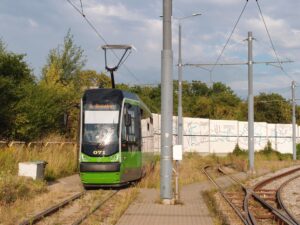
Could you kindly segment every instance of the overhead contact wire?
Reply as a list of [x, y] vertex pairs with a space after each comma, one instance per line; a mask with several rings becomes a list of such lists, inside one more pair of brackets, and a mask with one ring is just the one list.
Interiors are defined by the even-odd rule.
[[[83, 12], [82, 1], [80, 0], [81, 6], [81, 11], [71, 0], [67, 0], [68, 3], [84, 18], [88, 24], [94, 31], [101, 40], [107, 45], [108, 45], [107, 41], [105, 39], [96, 28], [90, 21], [87, 17]], [[133, 73], [124, 63], [125, 61], [122, 64], [126, 69], [136, 80], [136, 81], [140, 82], [139, 80]], [[116, 58], [119, 59], [120, 59], [116, 53], [114, 52], [116, 51], [111, 50]], [[126, 60], [128, 57], [127, 55]]]
[[247, 6], [248, 2], [248, 0], [246, 0], [246, 2], [236, 22], [226, 42], [221, 52], [213, 66], [211, 70], [209, 71], [213, 72], [215, 68], [222, 56], [226, 48], [229, 43], [229, 41], [230, 41], [235, 30], [244, 12]]
[[271, 45], [275, 55], [280, 68], [282, 72], [292, 80], [294, 80], [294, 78], [289, 75], [284, 69], [280, 60], [279, 61], [279, 57], [275, 48], [275, 46], [273, 42], [268, 28], [265, 20], [259, 3], [258, 0], [256, 0], [256, 3], [259, 10], [260, 14], [261, 17], [265, 28]]
[[83, 11], [83, 7], [82, 0], [80, 0], [80, 1], [81, 6], [82, 14], [84, 14]]

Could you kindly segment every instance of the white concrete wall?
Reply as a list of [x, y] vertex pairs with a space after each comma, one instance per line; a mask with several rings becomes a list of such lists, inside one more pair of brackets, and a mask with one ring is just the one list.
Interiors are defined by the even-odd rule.
[[[184, 152], [215, 153], [227, 153], [232, 152], [237, 142], [242, 149], [248, 149], [248, 122], [232, 120], [214, 120], [199, 118], [192, 118], [186, 117], [183, 119], [184, 127], [184, 131], [183, 146]], [[255, 137], [254, 143], [255, 152], [262, 149], [267, 145], [268, 139], [272, 144], [273, 148], [282, 153], [292, 153], [292, 124], [270, 124], [263, 122], [254, 122], [254, 135]], [[153, 114], [154, 122], [154, 141], [155, 151], [160, 151], [160, 115], [156, 114]], [[177, 117], [173, 117], [173, 144], [176, 144], [177, 138]], [[300, 139], [298, 136], [300, 127], [297, 127], [297, 143]]]

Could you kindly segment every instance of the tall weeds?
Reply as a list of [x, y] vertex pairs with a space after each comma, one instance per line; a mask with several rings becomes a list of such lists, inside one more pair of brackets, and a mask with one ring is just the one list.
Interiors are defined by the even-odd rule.
[[19, 177], [17, 176], [18, 172], [18, 162], [37, 161], [46, 161], [47, 163], [45, 173], [45, 180], [54, 180], [58, 178], [73, 174], [76, 172], [77, 165], [76, 154], [76, 148], [72, 145], [66, 145], [62, 147], [58, 145], [51, 145], [46, 147], [34, 147], [25, 149], [10, 147], [12, 148], [4, 148], [0, 149], [0, 204], [9, 204], [14, 202], [18, 199], [25, 199], [37, 193], [44, 192], [46, 189], [46, 183], [42, 181], [35, 181], [31, 179]]
[[0, 150], [0, 171], [13, 175], [17, 174], [18, 170], [18, 162], [37, 161], [46, 161], [47, 163], [45, 172], [45, 176], [47, 180], [56, 179], [68, 175], [73, 174], [76, 170], [77, 165], [76, 152], [75, 146], [71, 145], [66, 145], [61, 148], [59, 145], [52, 145], [52, 146], [40, 148], [19, 149], [13, 148], [5, 148]]

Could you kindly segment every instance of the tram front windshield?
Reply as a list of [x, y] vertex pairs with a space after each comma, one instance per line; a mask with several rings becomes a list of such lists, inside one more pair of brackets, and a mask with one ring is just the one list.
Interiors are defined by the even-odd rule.
[[118, 143], [118, 135], [119, 113], [119, 105], [115, 104], [91, 104], [93, 103], [84, 105], [84, 122], [83, 139], [83, 143], [88, 144], [95, 144], [105, 146]]

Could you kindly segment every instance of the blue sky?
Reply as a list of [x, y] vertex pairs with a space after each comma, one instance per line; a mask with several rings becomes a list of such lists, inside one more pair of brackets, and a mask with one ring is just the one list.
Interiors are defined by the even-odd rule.
[[[63, 38], [69, 28], [74, 36], [76, 44], [82, 47], [87, 60], [86, 68], [99, 71], [104, 71], [104, 63], [103, 52], [100, 47], [103, 43], [78, 13], [70, 6], [66, 0], [18, 0], [14, 1], [6, 0], [0, 0], [0, 36], [7, 45], [8, 49], [15, 52], [27, 54], [26, 60], [34, 71], [35, 75], [39, 77], [50, 49], [55, 48], [63, 42]], [[109, 44], [133, 44], [136, 49], [126, 61], [126, 68], [122, 66], [116, 75], [116, 82], [123, 82], [131, 84], [151, 84], [160, 82], [160, 56], [162, 44], [162, 22], [160, 18], [162, 14], [162, 0], [143, 1], [133, 0], [121, 0], [117, 1], [105, 0], [82, 0], [84, 12]], [[182, 22], [183, 63], [214, 63], [222, 49], [245, 3], [245, 0], [173, 0], [173, 17], [180, 17], [186, 16], [199, 11], [201, 16], [188, 19]], [[278, 54], [281, 60], [292, 59], [294, 63], [284, 65], [285, 71], [300, 84], [300, 24], [299, 17], [300, 1], [292, 0], [259, 0], [265, 19]], [[254, 47], [254, 61], [277, 61], [258, 11], [255, 0], [249, 0], [246, 10], [233, 36], [220, 61], [224, 63], [233, 62], [245, 62], [247, 58], [247, 45], [245, 41], [248, 31], [252, 31], [255, 38]], [[254, 90], [256, 94], [260, 92], [277, 92], [290, 99], [290, 78], [279, 69], [271, 66], [257, 65], [254, 69]], [[215, 68], [212, 74], [212, 80], [226, 83], [240, 96], [245, 98], [247, 94], [247, 66], [224, 66]], [[191, 80], [200, 80], [204, 82], [209, 82], [209, 72], [197, 68], [184, 68], [184, 79]], [[178, 25], [177, 21], [173, 19], [174, 80], [177, 78], [177, 39]], [[297, 87], [297, 98], [300, 98], [300, 87]], [[72, 0], [76, 4], [80, 6], [80, 0]]]

